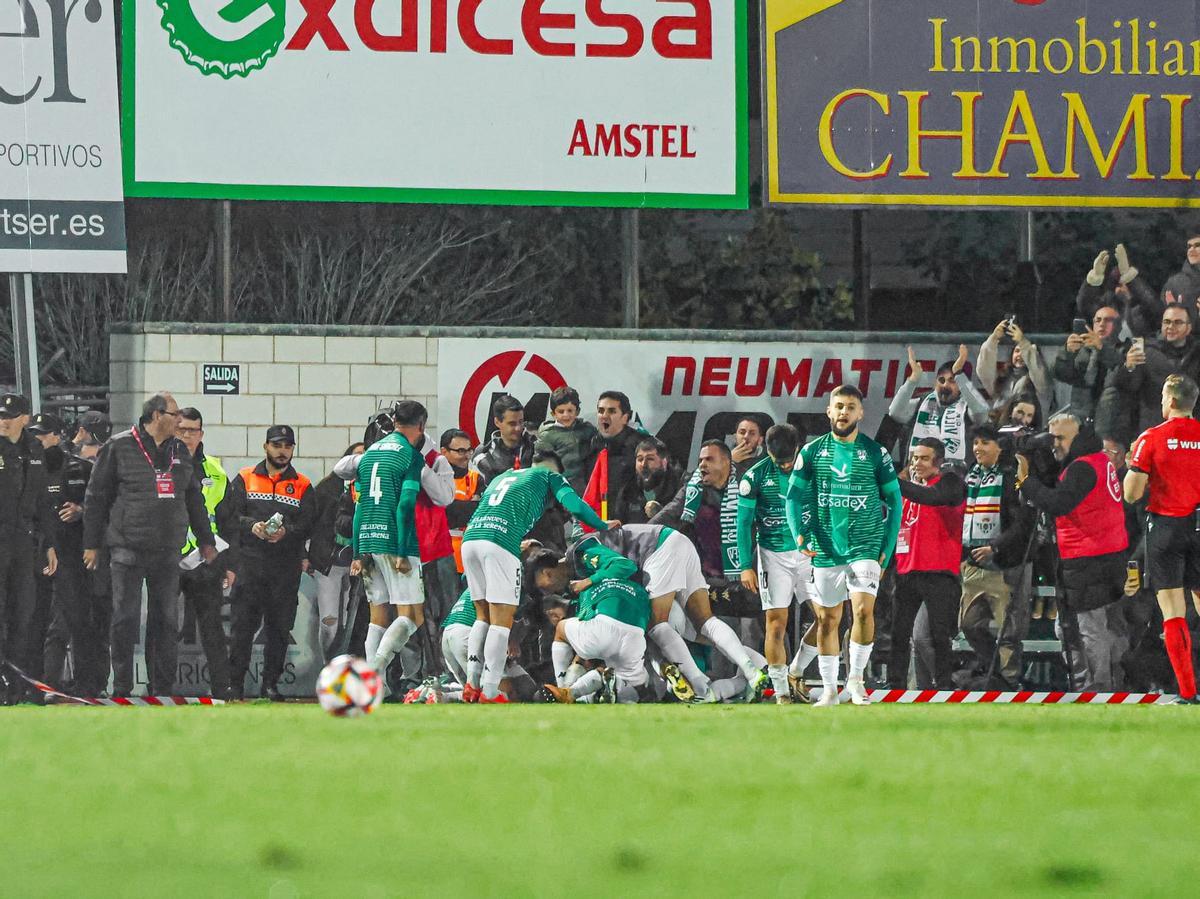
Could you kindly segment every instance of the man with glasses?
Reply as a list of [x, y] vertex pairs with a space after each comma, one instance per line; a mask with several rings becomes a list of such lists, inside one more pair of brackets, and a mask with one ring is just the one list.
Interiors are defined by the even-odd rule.
[[1185, 304], [1190, 310], [1194, 310], [1200, 297], [1200, 233], [1189, 234], [1186, 244], [1186, 256], [1180, 271], [1170, 277], [1163, 289], [1163, 302], [1167, 304], [1180, 303]]
[[1084, 421], [1093, 419], [1109, 373], [1123, 364], [1126, 349], [1119, 340], [1118, 331], [1121, 318], [1117, 309], [1111, 306], [1103, 306], [1096, 311], [1083, 333], [1072, 333], [1067, 337], [1064, 351], [1058, 354], [1054, 364], [1053, 373], [1056, 380], [1070, 386], [1069, 410]]
[[87, 490], [84, 506], [83, 560], [88, 570], [96, 570], [102, 545], [109, 549], [113, 596], [111, 639], [114, 697], [128, 697], [134, 688], [134, 647], [138, 639], [143, 582], [148, 594], [147, 631], [156, 637], [147, 649], [150, 694], [170, 695], [176, 675], [180, 604], [179, 552], [190, 528], [196, 536], [200, 556], [211, 565], [218, 557], [201, 488], [201, 481], [187, 447], [174, 435], [181, 417], [176, 400], [167, 392], [159, 392], [145, 401], [138, 424], [108, 441], [98, 455]]
[[457, 570], [461, 576], [463, 570], [461, 553], [462, 539], [466, 526], [478, 505], [483, 489], [483, 481], [479, 473], [469, 467], [473, 446], [467, 433], [459, 429], [449, 429], [442, 434], [440, 440], [440, 451], [449, 463], [453, 473], [455, 489], [454, 499], [446, 510]]
[[1200, 374], [1200, 347], [1193, 335], [1192, 316], [1183, 304], [1172, 304], [1167, 306], [1162, 315], [1160, 337], [1156, 339], [1135, 340], [1126, 354], [1123, 365], [1115, 369], [1111, 381], [1121, 394], [1124, 406], [1136, 406], [1136, 422], [1132, 432], [1139, 433], [1162, 422], [1161, 399], [1162, 385], [1171, 374], [1184, 374], [1195, 381]]

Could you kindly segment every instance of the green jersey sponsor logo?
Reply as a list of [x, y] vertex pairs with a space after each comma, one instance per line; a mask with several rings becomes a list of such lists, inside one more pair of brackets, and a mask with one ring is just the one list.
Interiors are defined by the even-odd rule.
[[162, 11], [161, 25], [167, 33], [170, 45], [180, 53], [185, 61], [207, 75], [217, 75], [223, 78], [244, 77], [261, 68], [276, 54], [284, 39], [286, 0], [156, 0]]

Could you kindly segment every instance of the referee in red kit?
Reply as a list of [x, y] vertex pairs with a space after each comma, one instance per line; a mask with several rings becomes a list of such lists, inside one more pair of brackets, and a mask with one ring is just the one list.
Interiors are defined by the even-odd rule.
[[1192, 418], [1200, 389], [1189, 377], [1176, 374], [1167, 378], [1162, 389], [1162, 412], [1165, 422], [1147, 430], [1134, 442], [1131, 465], [1124, 481], [1124, 498], [1129, 504], [1140, 500], [1149, 485], [1147, 537], [1147, 563], [1150, 585], [1155, 590], [1164, 620], [1164, 641], [1178, 684], [1179, 704], [1198, 704], [1192, 656], [1192, 641], [1186, 625], [1186, 590], [1191, 589], [1200, 609], [1200, 422]]

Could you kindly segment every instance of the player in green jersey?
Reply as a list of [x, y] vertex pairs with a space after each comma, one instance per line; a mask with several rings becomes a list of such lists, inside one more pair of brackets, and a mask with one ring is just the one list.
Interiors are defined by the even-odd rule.
[[[477, 615], [469, 590], [464, 590], [441, 624], [443, 629], [441, 644], [442, 651], [448, 670], [459, 684], [466, 685], [467, 649], [470, 632], [477, 619]], [[506, 692], [516, 692], [531, 696], [537, 690], [537, 685], [522, 666], [510, 660], [506, 665], [501, 683]], [[519, 680], [524, 682], [523, 688], [512, 682]], [[451, 692], [449, 701], [455, 701]]]
[[465, 698], [469, 701], [506, 702], [498, 687], [505, 667], [510, 630], [521, 593], [520, 543], [543, 515], [548, 499], [553, 498], [575, 517], [596, 530], [619, 527], [620, 521], [605, 522], [584, 502], [563, 477], [561, 460], [553, 451], [534, 452], [532, 468], [507, 471], [491, 480], [465, 530], [462, 546], [464, 572], [479, 617], [470, 634]]
[[646, 650], [645, 631], [650, 619], [650, 596], [640, 584], [626, 576], [598, 579], [580, 593], [576, 615], [559, 621], [552, 648], [556, 685], [546, 684], [544, 690], [558, 702], [571, 703], [598, 691], [603, 684], [603, 675], [596, 670], [567, 685], [567, 671], [574, 658], [600, 660], [612, 672], [615, 697], [618, 702], [637, 702], [651, 696], [644, 658]]
[[874, 641], [874, 603], [882, 572], [894, 552], [901, 516], [901, 499], [894, 464], [884, 448], [858, 431], [864, 412], [861, 391], [846, 384], [832, 392], [827, 412], [832, 431], [805, 446], [797, 458], [787, 496], [787, 517], [798, 546], [812, 558], [820, 671], [825, 690], [815, 706], [837, 705], [838, 633], [844, 600], [850, 599], [853, 615], [846, 694], [855, 705], [869, 704], [863, 679]]
[[401, 401], [393, 409], [394, 432], [383, 437], [369, 447], [359, 461], [355, 487], [358, 499], [355, 509], [352, 544], [355, 559], [350, 573], [362, 574], [370, 603], [372, 631], [379, 635], [378, 643], [369, 660], [378, 672], [385, 673], [392, 660], [424, 622], [424, 593], [415, 517], [415, 510], [425, 463], [417, 448], [423, 445], [427, 413], [423, 405], [415, 401]]
[[[810, 627], [788, 670], [785, 641], [789, 612], [793, 599], [802, 603], [808, 600], [811, 577], [811, 559], [798, 550], [786, 518], [785, 495], [800, 444], [799, 432], [790, 423], [770, 427], [766, 436], [766, 455], [749, 469], [739, 483], [737, 535], [742, 584], [749, 591], [759, 595], [765, 615], [765, 633], [764, 650], [777, 704], [790, 704], [796, 700], [807, 701], [808, 697], [801, 678], [804, 670], [817, 655], [815, 627]], [[754, 559], [757, 546], [757, 567]]]

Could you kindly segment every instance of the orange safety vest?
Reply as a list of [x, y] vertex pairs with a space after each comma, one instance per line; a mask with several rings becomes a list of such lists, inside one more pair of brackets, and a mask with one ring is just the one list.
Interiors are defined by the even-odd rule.
[[[480, 476], [479, 472], [474, 470], [468, 470], [467, 474], [460, 478], [455, 479], [455, 492], [454, 501], [468, 501], [475, 497], [478, 487]], [[461, 551], [464, 530], [451, 528], [450, 532], [455, 560], [458, 572], [463, 574], [463, 565]]]

